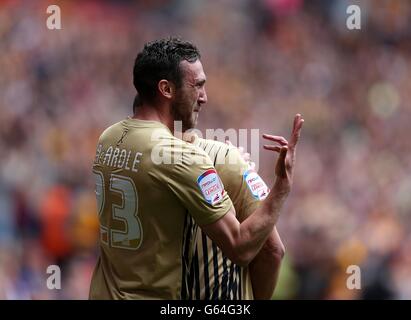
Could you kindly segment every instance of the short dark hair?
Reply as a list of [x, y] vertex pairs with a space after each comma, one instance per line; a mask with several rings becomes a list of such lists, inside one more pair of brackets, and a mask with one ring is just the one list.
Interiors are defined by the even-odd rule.
[[161, 79], [165, 79], [174, 83], [177, 88], [181, 87], [182, 81], [182, 73], [180, 67], [180, 62], [186, 60], [193, 63], [201, 57], [198, 49], [192, 43], [176, 38], [170, 37], [170, 38], [158, 40], [152, 42], [146, 43], [142, 51], [137, 56], [135, 60], [133, 72], [133, 83], [139, 95], [141, 102], [151, 102], [155, 99], [157, 92], [157, 84]]

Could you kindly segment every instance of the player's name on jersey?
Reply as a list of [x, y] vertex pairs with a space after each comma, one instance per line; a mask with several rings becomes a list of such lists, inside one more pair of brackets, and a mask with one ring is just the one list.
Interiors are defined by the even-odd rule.
[[140, 152], [119, 148], [117, 147], [109, 146], [106, 151], [102, 150], [102, 146], [103, 145], [99, 144], [96, 152], [95, 163], [121, 169], [129, 170], [133, 172], [138, 172], [138, 165], [143, 154]]

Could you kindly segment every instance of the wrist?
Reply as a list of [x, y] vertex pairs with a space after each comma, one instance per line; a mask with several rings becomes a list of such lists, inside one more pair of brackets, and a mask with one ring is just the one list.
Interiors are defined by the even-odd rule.
[[291, 190], [291, 187], [290, 182], [288, 178], [277, 177], [274, 184], [271, 192], [273, 192], [277, 195], [283, 197], [287, 197]]

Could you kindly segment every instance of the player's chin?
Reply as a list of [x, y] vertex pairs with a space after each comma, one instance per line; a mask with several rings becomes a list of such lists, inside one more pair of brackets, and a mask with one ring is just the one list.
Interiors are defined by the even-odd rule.
[[199, 117], [199, 112], [194, 112], [192, 119], [192, 128], [195, 128], [197, 126]]
[[193, 129], [195, 126], [197, 121], [193, 119], [190, 119], [186, 121], [183, 121], [183, 130], [184, 132], [188, 130]]

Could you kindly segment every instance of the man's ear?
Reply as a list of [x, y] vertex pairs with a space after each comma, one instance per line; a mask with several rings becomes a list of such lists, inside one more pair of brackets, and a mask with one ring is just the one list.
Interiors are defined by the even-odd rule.
[[158, 89], [163, 96], [168, 99], [172, 99], [173, 98], [175, 93], [175, 89], [174, 84], [167, 80], [163, 79], [158, 82]]

